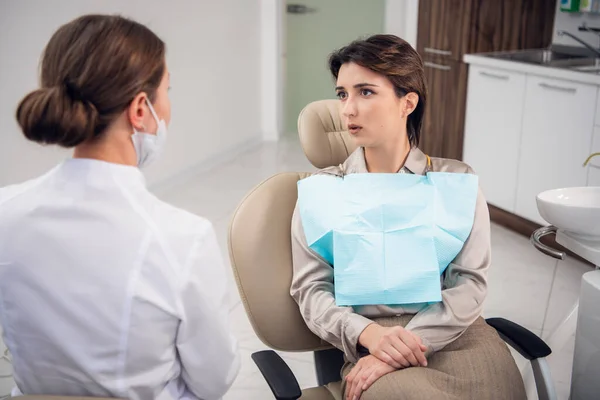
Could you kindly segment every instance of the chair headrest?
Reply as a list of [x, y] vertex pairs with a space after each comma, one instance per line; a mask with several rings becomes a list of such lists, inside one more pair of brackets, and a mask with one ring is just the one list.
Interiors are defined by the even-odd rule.
[[316, 101], [308, 104], [301, 112], [298, 119], [298, 129], [301, 145], [305, 154], [308, 159], [315, 167], [320, 169], [332, 166], [336, 166], [344, 162], [348, 157], [357, 147], [349, 134], [341, 116], [340, 100], [332, 99]]

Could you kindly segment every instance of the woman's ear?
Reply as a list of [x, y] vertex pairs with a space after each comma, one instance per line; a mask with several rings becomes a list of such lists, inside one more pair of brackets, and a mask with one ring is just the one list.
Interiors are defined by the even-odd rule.
[[404, 110], [403, 110], [405, 115], [407, 116], [411, 114], [416, 108], [418, 104], [419, 100], [419, 98], [418, 94], [414, 92], [410, 92], [405, 95]]
[[142, 92], [137, 95], [130, 104], [127, 110], [128, 119], [132, 126], [137, 130], [144, 130], [145, 128], [144, 123], [143, 123], [146, 112], [145, 102], [147, 97], [146, 93]]

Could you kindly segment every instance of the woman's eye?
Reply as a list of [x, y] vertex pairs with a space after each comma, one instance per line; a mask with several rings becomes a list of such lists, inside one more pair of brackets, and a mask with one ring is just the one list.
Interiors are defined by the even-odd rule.
[[341, 100], [345, 99], [347, 96], [348, 95], [344, 92], [338, 92], [337, 95], [337, 97]]
[[361, 95], [364, 96], [369, 96], [373, 94], [374, 92], [372, 90], [368, 89], [361, 89]]

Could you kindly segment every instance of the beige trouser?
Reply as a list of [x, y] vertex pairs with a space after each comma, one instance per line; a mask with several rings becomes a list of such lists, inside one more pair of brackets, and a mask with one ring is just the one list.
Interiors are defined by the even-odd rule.
[[[429, 357], [427, 368], [409, 368], [396, 371], [382, 377], [361, 395], [361, 400], [427, 399], [478, 400], [496, 399], [501, 400], [526, 400], [525, 388], [518, 368], [507, 346], [494, 329], [485, 323], [484, 319], [479, 317], [463, 335], [440, 351]], [[412, 316], [406, 316], [376, 319], [379, 324], [385, 326], [406, 325]], [[347, 362], [342, 369], [342, 377], [346, 377], [354, 365]], [[345, 380], [342, 385], [342, 392], [345, 393]]]

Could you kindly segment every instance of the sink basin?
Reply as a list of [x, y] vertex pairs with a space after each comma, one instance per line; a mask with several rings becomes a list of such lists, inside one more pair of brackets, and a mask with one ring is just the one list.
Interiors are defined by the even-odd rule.
[[551, 65], [556, 62], [560, 62], [566, 60], [584, 58], [588, 58], [590, 54], [579, 54], [551, 49], [534, 49], [530, 50], [514, 51], [502, 53], [494, 53], [492, 56], [496, 58], [541, 65]]
[[572, 69], [584, 72], [595, 73], [600, 73], [600, 58], [593, 58], [589, 59], [576, 60], [578, 61], [571, 64], [575, 65], [570, 68]]
[[585, 240], [600, 241], [600, 187], [572, 187], [566, 188], [550, 190], [540, 193], [537, 197], [537, 207], [542, 218], [559, 229]]

